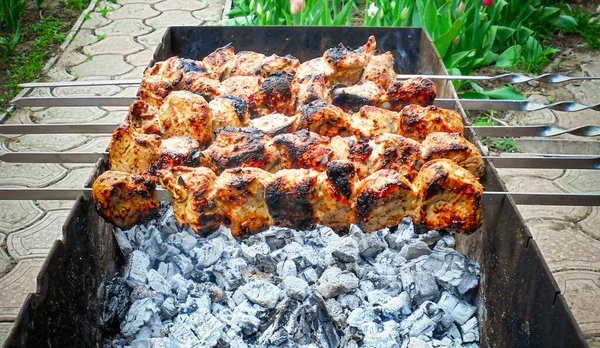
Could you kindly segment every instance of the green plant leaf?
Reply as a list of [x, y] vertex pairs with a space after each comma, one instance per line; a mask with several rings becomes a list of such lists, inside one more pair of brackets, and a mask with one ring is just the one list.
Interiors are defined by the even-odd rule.
[[568, 29], [577, 27], [577, 21], [572, 16], [564, 15], [559, 15], [556, 19], [552, 19], [551, 23], [558, 28], [563, 29]]
[[453, 43], [455, 39], [458, 35], [463, 27], [463, 21], [460, 17], [452, 26], [448, 31], [438, 38], [434, 39], [434, 43], [441, 57], [445, 57], [448, 50]]
[[504, 26], [496, 26], [496, 38], [499, 43], [501, 47], [503, 47], [509, 38], [514, 34], [516, 30], [512, 28]]
[[436, 7], [435, 0], [428, 0], [425, 7], [424, 18], [424, 24], [426, 29], [431, 36], [435, 39], [435, 32], [436, 22], [438, 19], [437, 11]]
[[[509, 87], [505, 87], [498, 89], [487, 91], [482, 90], [481, 87], [475, 84], [480, 89], [476, 91], [468, 91], [461, 94], [461, 98], [470, 99], [490, 99], [513, 100], [525, 100], [526, 98], [519, 92]], [[474, 83], [470, 83], [472, 87]]]
[[351, 15], [354, 4], [354, 2], [350, 1], [344, 5], [344, 6], [340, 12], [335, 15], [333, 23], [334, 26], [339, 26], [344, 24]]
[[522, 54], [523, 48], [521, 45], [513, 45], [505, 50], [498, 58], [496, 63], [496, 67], [503, 68], [513, 68], [517, 65]]

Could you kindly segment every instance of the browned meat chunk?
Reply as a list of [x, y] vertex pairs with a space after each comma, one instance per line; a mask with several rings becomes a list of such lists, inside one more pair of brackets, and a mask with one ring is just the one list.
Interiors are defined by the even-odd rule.
[[111, 170], [134, 173], [143, 172], [153, 169], [153, 165], [159, 158], [158, 152], [161, 144], [161, 137], [154, 134], [146, 134], [134, 132], [127, 122], [116, 128], [113, 133], [109, 149], [110, 158], [109, 161]]
[[443, 109], [433, 106], [422, 107], [417, 105], [407, 105], [400, 113], [400, 135], [420, 141], [424, 140], [429, 133], [438, 132], [450, 132], [463, 134], [464, 128], [463, 120], [460, 114], [453, 110], [449, 110]]
[[396, 78], [396, 74], [394, 70], [394, 58], [391, 52], [389, 51], [383, 54], [374, 54], [369, 61], [365, 68], [361, 78], [362, 81], [371, 81], [380, 85], [381, 85], [386, 91]]
[[332, 78], [333, 78], [333, 83], [340, 83], [349, 85], [354, 84], [359, 80], [365, 67], [368, 63], [376, 48], [375, 36], [370, 36], [366, 44], [355, 50], [350, 49], [341, 44], [336, 47], [328, 49], [323, 56], [324, 59], [334, 71]]
[[426, 78], [419, 77], [406, 80], [397, 79], [389, 87], [387, 91], [387, 98], [390, 105], [390, 109], [398, 111], [402, 109], [405, 105], [414, 104], [425, 106], [432, 105], [436, 97], [437, 87], [432, 81]]
[[186, 136], [177, 136], [162, 140], [159, 151], [159, 159], [156, 165], [157, 169], [166, 169], [178, 166], [185, 166], [196, 167], [200, 165], [203, 155], [201, 151], [199, 143], [193, 138]]
[[237, 96], [249, 101], [251, 96], [256, 93], [260, 91], [261, 86], [263, 83], [263, 78], [259, 76], [233, 76], [223, 81], [219, 87], [218, 95], [232, 95]]
[[436, 132], [428, 134], [421, 146], [421, 158], [426, 162], [431, 160], [444, 158], [451, 160], [467, 170], [477, 177], [483, 177], [484, 171], [484, 164], [482, 156], [476, 147], [461, 135], [457, 133], [448, 133]]
[[252, 110], [255, 114], [260, 116], [272, 113], [279, 113], [288, 114], [293, 111], [293, 100], [291, 82], [292, 84], [292, 76], [283, 72], [281, 73], [275, 73], [264, 79], [262, 84], [257, 92], [250, 97], [250, 102], [252, 106]]
[[273, 180], [267, 185], [265, 194], [266, 202], [272, 217], [275, 225], [280, 226], [298, 229], [305, 229], [313, 227], [315, 223], [315, 218], [313, 212], [313, 208], [317, 194], [317, 190], [316, 186], [317, 182], [318, 172], [306, 169], [286, 169], [276, 172], [273, 176]]
[[385, 102], [386, 98], [385, 92], [381, 86], [371, 81], [361, 81], [355, 85], [344, 87], [342, 86], [333, 88], [331, 92], [332, 100], [334, 104], [349, 112], [356, 112], [363, 106], [367, 105], [380, 107]]
[[289, 134], [282, 134], [275, 137], [273, 141], [281, 156], [281, 168], [285, 168], [289, 169], [298, 168], [314, 169], [320, 171], [324, 171], [327, 167], [328, 163], [333, 160], [334, 154], [332, 149], [328, 146], [330, 139], [308, 131], [304, 130]]
[[165, 100], [159, 111], [159, 117], [164, 137], [181, 136], [189, 136], [197, 140], [202, 148], [209, 145], [212, 141], [212, 123], [209, 105], [203, 97], [186, 91], [177, 91], [170, 94]]
[[318, 100], [304, 106], [301, 110], [301, 115], [299, 120], [298, 129], [304, 129], [326, 136], [332, 137], [338, 135], [343, 136], [347, 136], [351, 134], [350, 129], [350, 116], [340, 108], [320, 100]]
[[220, 80], [224, 79], [225, 75], [229, 68], [235, 56], [234, 47], [230, 44], [216, 50], [204, 58], [202, 61], [205, 67], [205, 68], [213, 79]]
[[420, 167], [420, 144], [417, 142], [399, 135], [384, 133], [376, 136], [369, 141], [370, 146], [373, 150], [368, 160], [369, 172], [373, 173], [381, 169], [391, 169], [400, 173], [400, 175], [411, 181], [415, 178]]
[[274, 113], [254, 119], [250, 120], [248, 127], [259, 129], [262, 132], [270, 136], [274, 136], [279, 134], [288, 133], [292, 132], [295, 128], [295, 125], [297, 120], [297, 116], [288, 116], [278, 113]]
[[357, 180], [354, 165], [348, 161], [333, 161], [328, 164], [326, 171], [320, 172], [317, 178], [317, 196], [314, 206], [314, 215], [317, 223], [330, 227], [335, 230], [339, 231], [348, 229], [350, 225], [356, 222], [356, 215], [354, 207], [352, 203], [353, 199], [354, 188]]
[[261, 75], [266, 78], [275, 73], [284, 72], [291, 75], [295, 75], [297, 70], [300, 65], [299, 60], [291, 55], [279, 56], [274, 54], [265, 58], [261, 67]]
[[217, 130], [224, 127], [240, 127], [246, 124], [250, 118], [247, 103], [243, 98], [231, 95], [223, 95], [225, 96], [218, 97], [210, 101], [209, 106], [211, 112], [212, 124], [212, 129]]
[[360, 137], [369, 138], [378, 134], [387, 133], [398, 134], [400, 130], [400, 118], [399, 113], [373, 106], [362, 106], [358, 113], [352, 115], [351, 120], [351, 127], [354, 134]]
[[137, 100], [130, 106], [128, 118], [131, 126], [136, 132], [148, 134], [156, 134], [160, 135], [162, 132], [158, 115], [158, 109], [145, 101]]
[[237, 76], [259, 75], [261, 72], [261, 68], [265, 59], [265, 55], [256, 52], [248, 51], [241, 51], [236, 54], [230, 67], [228, 72], [226, 72], [226, 77]]

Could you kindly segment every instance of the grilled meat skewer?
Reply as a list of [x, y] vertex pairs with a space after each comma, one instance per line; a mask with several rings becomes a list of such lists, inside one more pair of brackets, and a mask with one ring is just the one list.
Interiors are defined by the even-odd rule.
[[[286, 169], [273, 174], [257, 168], [239, 168], [229, 169], [219, 176], [207, 168], [175, 167], [158, 172], [161, 184], [173, 193], [172, 203], [177, 221], [182, 225], [189, 225], [195, 232], [202, 233], [212, 231], [222, 224], [231, 227], [233, 236], [240, 237], [259, 232], [273, 225], [305, 229], [321, 223], [339, 230], [347, 229], [353, 222], [367, 232], [399, 224], [404, 216], [408, 216], [430, 228], [455, 230], [464, 233], [474, 232], [482, 224], [481, 199], [484, 190], [477, 178], [450, 160], [442, 159], [428, 162], [422, 168], [413, 184], [394, 169], [381, 169], [362, 180], [357, 179], [353, 164], [347, 161], [334, 161], [329, 163], [326, 170], [321, 172], [310, 169]], [[119, 226], [128, 226], [151, 214], [159, 205], [152, 197], [153, 181], [144, 175], [107, 171], [97, 179], [92, 188], [100, 213]]]

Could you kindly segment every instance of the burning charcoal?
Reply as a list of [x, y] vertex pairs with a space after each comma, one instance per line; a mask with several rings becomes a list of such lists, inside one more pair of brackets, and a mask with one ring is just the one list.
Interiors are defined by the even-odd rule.
[[153, 315], [159, 312], [159, 310], [154, 302], [150, 299], [146, 298], [138, 301], [135, 301], [130, 308], [127, 314], [126, 320], [121, 324], [121, 333], [126, 337], [134, 337], [138, 332], [145, 324], [149, 322]]
[[346, 317], [344, 314], [343, 308], [339, 302], [334, 299], [329, 299], [325, 301], [325, 306], [329, 315], [333, 320], [336, 324], [340, 325], [340, 326], [345, 324], [345, 321]]
[[235, 258], [227, 260], [226, 262], [216, 265], [213, 273], [216, 277], [217, 285], [222, 287], [229, 291], [234, 289], [241, 285], [242, 281], [242, 274], [241, 270], [248, 266], [245, 260], [241, 258]]
[[360, 229], [356, 228], [350, 235], [356, 240], [360, 254], [366, 258], [374, 258], [376, 255], [387, 247], [385, 240], [377, 233], [370, 233], [364, 234]]
[[384, 304], [390, 300], [392, 298], [385, 291], [381, 290], [373, 290], [369, 292], [367, 292], [367, 298], [369, 303], [374, 306], [380, 306]]
[[153, 293], [147, 284], [141, 284], [141, 285], [134, 287], [131, 292], [130, 297], [130, 301], [133, 302], [143, 299], [151, 298]]
[[110, 326], [124, 320], [130, 304], [129, 299], [130, 292], [123, 278], [119, 277], [106, 284], [104, 292], [105, 292], [104, 296], [105, 300], [103, 306], [102, 321], [104, 326]]
[[200, 309], [188, 315], [186, 314], [180, 315], [176, 318], [174, 327], [178, 327], [178, 326], [191, 329], [198, 340], [197, 346], [204, 346], [211, 347], [216, 345], [220, 338], [225, 325], [211, 314], [207, 309]]
[[382, 311], [383, 315], [394, 320], [399, 321], [403, 318], [411, 314], [411, 306], [410, 299], [407, 292], [402, 292], [401, 294], [388, 300], [382, 307]]
[[123, 254], [127, 256], [128, 255], [133, 251], [133, 248], [127, 236], [124, 231], [117, 227], [114, 231], [114, 235], [118, 245]]
[[453, 323], [447, 328], [447, 336], [455, 342], [459, 344], [463, 344], [462, 336], [457, 326]]
[[429, 348], [430, 346], [427, 342], [419, 338], [414, 337], [410, 337], [404, 341], [401, 347], [402, 348]]
[[265, 256], [269, 255], [270, 251], [271, 251], [267, 243], [262, 242], [251, 245], [241, 244], [241, 248], [242, 256], [250, 263], [255, 263], [258, 255]]
[[441, 237], [438, 231], [436, 230], [431, 230], [427, 232], [422, 234], [418, 234], [417, 236], [418, 240], [425, 242], [429, 247], [431, 247], [437, 243], [437, 242]]
[[435, 303], [429, 301], [424, 303], [418, 308], [400, 324], [401, 329], [401, 333], [403, 336], [418, 337], [424, 335], [432, 335], [436, 325], [440, 320], [444, 312], [440, 310]]
[[364, 336], [363, 342], [366, 347], [396, 347], [400, 345], [401, 341], [399, 330], [399, 324], [394, 321], [387, 321], [382, 324], [368, 323], [366, 330], [363, 330]]
[[130, 348], [167, 348], [172, 346], [170, 338], [164, 337], [156, 337], [154, 338], [149, 338], [137, 339], [131, 342]]
[[375, 260], [377, 262], [375, 269], [379, 275], [397, 275], [400, 268], [407, 260], [397, 252], [387, 249], [382, 252], [378, 254]]
[[173, 208], [169, 206], [169, 208], [161, 217], [158, 222], [160, 231], [165, 234], [172, 234], [177, 233], [180, 231], [176, 220], [174, 216]]
[[458, 304], [460, 300], [457, 297], [446, 291], [444, 291], [440, 297], [439, 301], [437, 303], [438, 307], [443, 310], [445, 314], [442, 319], [442, 324], [446, 327], [453, 323], [454, 319], [452, 316], [452, 312]]
[[340, 343], [340, 332], [335, 327], [324, 305], [320, 300], [314, 308], [314, 313], [312, 317], [312, 328], [315, 333], [316, 331], [316, 344], [320, 347], [339, 347]]
[[269, 345], [266, 343], [270, 343], [273, 345], [281, 345], [289, 340], [297, 329], [297, 319], [301, 312], [302, 308], [300, 302], [292, 299], [285, 299], [277, 308], [277, 313], [274, 321], [261, 335], [258, 341], [259, 346]]
[[261, 234], [265, 237], [266, 242], [272, 250], [281, 249], [286, 245], [286, 240], [292, 236], [292, 230], [287, 228], [275, 227], [271, 227], [266, 231]]
[[150, 266], [150, 261], [147, 254], [139, 250], [135, 250], [131, 255], [126, 272], [126, 281], [129, 286], [133, 288], [136, 286], [147, 283], [146, 282], [148, 270]]
[[313, 268], [307, 268], [301, 272], [302, 277], [308, 282], [308, 283], [313, 284], [318, 281], [318, 276], [316, 272]]
[[460, 301], [451, 313], [454, 320], [458, 325], [463, 325], [474, 315], [476, 311], [476, 307], [472, 305], [465, 301]]
[[358, 328], [360, 328], [364, 325], [380, 318], [375, 313], [371, 307], [367, 307], [365, 308], [355, 308], [348, 316], [346, 321], [348, 325]]
[[440, 238], [436, 244], [436, 248], [440, 247], [441, 248], [454, 248], [456, 243], [455, 238], [452, 236], [454, 235], [445, 235]]
[[147, 276], [148, 280], [148, 284], [151, 289], [161, 294], [170, 295], [171, 291], [170, 286], [166, 279], [164, 279], [155, 269], [150, 269]]
[[237, 313], [232, 316], [231, 323], [234, 325], [247, 336], [251, 335], [257, 332], [262, 322], [257, 318], [253, 316], [247, 314], [241, 313]]
[[357, 297], [356, 295], [350, 294], [344, 294], [342, 295], [341, 295], [337, 298], [340, 303], [344, 308], [349, 309], [353, 309], [357, 308], [362, 305], [362, 300]]
[[479, 341], [479, 328], [477, 318], [473, 317], [467, 321], [464, 325], [460, 326], [460, 330], [462, 333], [463, 343], [475, 343]]
[[445, 256], [444, 262], [440, 269], [435, 274], [438, 281], [446, 290], [452, 291], [452, 287], [455, 287], [460, 294], [464, 294], [469, 290], [475, 288], [478, 284], [479, 280], [480, 268], [478, 263], [457, 252], [451, 252]]
[[422, 241], [415, 240], [411, 240], [403, 246], [400, 252], [401, 256], [408, 260], [414, 259], [424, 255], [430, 255], [431, 251], [426, 243]]
[[252, 302], [268, 308], [274, 308], [277, 304], [282, 294], [280, 289], [276, 286], [268, 282], [260, 280], [256, 280], [246, 284], [241, 288], [247, 298]]
[[325, 299], [335, 297], [341, 294], [350, 292], [359, 286], [359, 280], [353, 273], [341, 270], [335, 266], [331, 266], [325, 270], [317, 282], [316, 289]]
[[210, 266], [216, 263], [220, 258], [223, 253], [225, 246], [223, 240], [219, 238], [214, 238], [199, 248], [194, 248], [192, 251], [192, 255], [194, 255], [197, 260], [198, 265], [205, 268]]
[[291, 260], [284, 260], [286, 261], [279, 262], [277, 265], [277, 273], [281, 278], [290, 277], [296, 277], [297, 275], [297, 271], [296, 264]]
[[324, 251], [325, 257], [325, 265], [332, 265], [337, 262], [346, 263], [353, 263], [359, 259], [359, 251], [357, 241], [350, 237], [344, 237], [337, 240], [327, 245]]
[[161, 313], [165, 319], [171, 319], [177, 313], [177, 309], [175, 304], [175, 300], [171, 297], [168, 297], [162, 304], [160, 308], [161, 309]]
[[194, 270], [194, 267], [191, 260], [187, 257], [183, 255], [177, 255], [171, 259], [173, 259], [173, 260], [181, 271], [184, 276], [185, 277], [189, 277], [190, 273]]
[[414, 268], [408, 265], [401, 268], [399, 275], [401, 279], [403, 287], [408, 294], [413, 304], [418, 305], [426, 301], [435, 300], [439, 295], [438, 285], [434, 276], [425, 272], [416, 272]]
[[309, 295], [310, 288], [308, 283], [302, 279], [295, 277], [285, 277], [282, 282], [283, 288], [287, 295], [288, 296], [297, 300], [302, 301]]
[[176, 247], [182, 251], [187, 254], [190, 253], [193, 248], [197, 245], [197, 238], [186, 231], [180, 233], [169, 235], [166, 239], [167, 242]]

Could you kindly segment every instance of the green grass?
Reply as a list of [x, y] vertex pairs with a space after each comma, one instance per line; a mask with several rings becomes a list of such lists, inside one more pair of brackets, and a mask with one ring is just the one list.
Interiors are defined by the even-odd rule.
[[23, 37], [36, 37], [35, 41], [31, 46], [31, 51], [27, 53], [9, 57], [6, 65], [3, 64], [2, 68], [8, 70], [8, 81], [5, 81], [6, 86], [8, 87], [4, 94], [0, 95], [0, 103], [3, 104], [15, 97], [20, 90], [18, 86], [19, 83], [37, 80], [47, 60], [52, 52], [47, 48], [55, 44], [62, 43], [65, 39], [65, 34], [70, 28], [70, 24], [65, 22], [50, 15], [33, 24], [23, 28]]
[[109, 12], [114, 10], [114, 8], [106, 6], [104, 6], [100, 11], [101, 15], [106, 18], [106, 17]]
[[107, 36], [103, 34], [100, 34], [96, 35], [97, 40], [100, 41], [102, 40]]
[[577, 7], [572, 8], [565, 6], [564, 8], [566, 12], [573, 16], [577, 22], [577, 26], [567, 32], [569, 32], [581, 35], [585, 40], [589, 47], [596, 50], [600, 49], [600, 18], [596, 17], [596, 15], [583, 11]]

